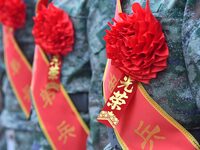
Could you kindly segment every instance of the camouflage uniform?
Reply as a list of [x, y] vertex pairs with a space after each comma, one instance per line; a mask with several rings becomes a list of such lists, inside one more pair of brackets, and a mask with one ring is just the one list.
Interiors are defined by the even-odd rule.
[[[90, 137], [94, 142], [99, 144], [101, 149], [106, 146], [104, 145], [107, 143], [102, 144], [107, 131], [109, 136], [111, 131], [112, 133], [112, 130], [108, 129], [107, 130], [98, 123], [96, 119], [98, 115], [100, 110], [103, 106], [104, 105], [104, 101], [102, 95], [102, 80], [106, 62], [105, 45], [103, 38], [105, 34], [105, 30], [109, 28], [108, 27], [107, 22], [108, 22], [114, 17], [115, 9], [115, 0], [100, 0], [102, 1], [96, 0], [90, 0], [88, 3], [89, 12], [88, 14], [87, 29], [87, 33], [89, 46], [90, 56], [90, 60], [92, 71], [92, 75], [90, 92], [89, 99], [89, 104], [91, 123], [90, 121], [91, 126], [90, 128], [91, 132]], [[109, 145], [105, 148], [108, 149], [112, 149]], [[99, 133], [101, 137], [99, 138], [96, 137]], [[98, 126], [100, 127], [102, 128], [98, 128]]]
[[[169, 114], [182, 125], [200, 142], [200, 75], [200, 18], [200, 13], [199, 8], [200, 4], [200, 0], [150, 0], [150, 6], [153, 13], [156, 17], [161, 23], [165, 34], [169, 49], [170, 55], [168, 61], [168, 68], [164, 71], [158, 74], [157, 78], [152, 80], [149, 85], [143, 85], [152, 98]], [[144, 8], [146, 4], [146, 0], [124, 0], [122, 6], [122, 11], [128, 13], [132, 13], [131, 7], [134, 2], [139, 2]]]
[[[3, 86], [2, 87], [3, 95], [4, 107], [0, 117], [0, 121], [2, 125], [5, 129], [6, 130], [5, 132], [6, 142], [4, 148], [0, 148], [2, 150], [6, 149], [5, 147], [10, 148], [14, 148], [18, 150], [22, 150], [39, 149], [38, 146], [39, 147], [37, 143], [39, 143], [40, 138], [36, 138], [39, 134], [41, 138], [40, 131], [38, 124], [32, 121], [26, 120], [25, 116], [21, 109], [15, 96], [13, 92], [9, 81], [7, 75], [6, 77], [5, 70], [0, 70], [1, 75], [0, 78]], [[15, 35], [16, 40], [22, 50], [22, 51], [31, 64], [32, 62], [34, 50], [34, 41], [32, 35], [32, 28], [33, 24], [32, 17], [34, 16], [35, 10], [35, 1], [25, 0], [27, 11], [26, 26], [22, 29], [16, 30]], [[3, 48], [1, 43], [0, 51], [2, 55]], [[2, 43], [2, 39], [1, 37], [1, 41]], [[2, 32], [1, 35], [2, 37]]]
[[[107, 26], [107, 22], [114, 16], [115, 5], [112, 4], [116, 1], [100, 0], [102, 1], [94, 0], [61, 0], [54, 0], [53, 2], [54, 4], [68, 13], [72, 19], [75, 31], [75, 43], [73, 51], [66, 57], [65, 57], [63, 61], [62, 78], [62, 82], [66, 90], [67, 90], [85, 122], [87, 123], [90, 128], [90, 134], [87, 145], [87, 149], [102, 149], [108, 144], [107, 131], [106, 127], [98, 123], [96, 119], [98, 114], [100, 110], [103, 105], [102, 88], [102, 79], [103, 73], [105, 66], [106, 61], [105, 50], [105, 44], [103, 40], [103, 37], [105, 33], [104, 31]], [[83, 95], [85, 95], [84, 101], [81, 96], [77, 96], [77, 98], [74, 98], [75, 95]]]
[[[1, 40], [0, 41], [0, 113], [1, 113], [3, 105], [3, 101], [2, 88], [2, 78], [4, 73], [4, 69], [3, 56], [3, 47], [2, 49], [3, 45], [1, 44], [3, 44]], [[1, 27], [0, 29], [0, 33], [2, 33]], [[0, 40], [2, 37], [1, 38], [2, 34], [0, 34], [0, 35]]]
[[[3, 55], [3, 47], [2, 49], [3, 45], [2, 40], [0, 40], [0, 116], [3, 108], [3, 100], [2, 85], [2, 81], [3, 81], [2, 79], [4, 75], [5, 72], [4, 71]], [[4, 130], [0, 121], [0, 149], [5, 149], [5, 143], [4, 145], [5, 141], [4, 134]], [[2, 31], [2, 30], [0, 27], [0, 39], [2, 39], [2, 33], [1, 35]]]

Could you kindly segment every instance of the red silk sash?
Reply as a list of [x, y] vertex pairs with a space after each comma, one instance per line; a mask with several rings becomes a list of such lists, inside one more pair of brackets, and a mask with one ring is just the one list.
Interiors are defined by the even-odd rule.
[[[117, 136], [119, 142], [123, 149], [138, 150], [168, 150], [169, 148], [173, 150], [189, 150], [200, 149], [200, 145], [199, 144], [194, 137], [160, 107], [148, 94], [143, 87], [141, 83], [135, 84], [122, 84], [123, 78], [125, 82], [129, 79], [121, 71], [112, 65], [111, 64], [111, 60], [108, 60], [104, 75], [103, 87], [105, 100], [107, 100], [105, 105], [98, 118], [98, 121], [115, 128], [115, 132]], [[117, 0], [117, 4], [115, 18], [117, 20], [119, 11], [121, 13], [121, 5], [119, 0]], [[131, 88], [132, 90], [132, 94], [128, 93]], [[112, 97], [115, 96], [115, 99]]]
[[[137, 86], [134, 97], [132, 97], [127, 109], [124, 111], [123, 116], [119, 121], [115, 128], [115, 132], [119, 141], [119, 142], [123, 149], [148, 150], [148, 149], [153, 150], [168, 150], [169, 148], [173, 150], [189, 150], [200, 149], [200, 147], [198, 143], [192, 135], [187, 131], [177, 122], [170, 116], [151, 98], [140, 83]], [[118, 69], [111, 65], [111, 61], [109, 60], [106, 67], [104, 83], [104, 93], [105, 99], [109, 99], [111, 92], [108, 90], [109, 86], [108, 82], [112, 82], [113, 75], [118, 80], [117, 76], [122, 75]], [[103, 119], [108, 119], [112, 120], [113, 116], [109, 115]]]
[[20, 49], [16, 42], [13, 29], [3, 26], [3, 36], [4, 48], [5, 50], [4, 55], [6, 67], [7, 74], [13, 90], [16, 97], [25, 115], [27, 119], [30, 115], [31, 106], [30, 91], [31, 76], [32, 76], [31, 66]]
[[46, 137], [51, 145], [53, 149], [63, 150], [69, 148], [76, 150], [82, 149], [86, 149], [86, 142], [89, 131], [87, 127], [73, 104], [72, 101], [61, 84], [59, 88], [60, 91], [56, 92], [51, 90], [54, 84], [48, 83], [48, 77], [46, 76], [48, 72], [48, 67], [49, 63], [45, 55], [41, 49], [36, 45], [34, 60], [33, 76], [32, 81], [31, 88], [34, 105], [38, 116], [40, 125]]
[[[48, 78], [49, 63], [43, 51], [36, 45], [35, 52], [34, 61], [33, 76], [31, 86], [31, 91], [33, 99], [34, 106], [37, 114], [40, 126], [52, 148], [60, 150], [69, 149], [79, 150], [80, 149], [86, 149], [87, 137], [89, 133], [89, 130], [86, 124], [85, 124], [70, 98], [62, 85], [49, 81]], [[38, 11], [42, 5], [46, 6], [48, 4], [48, 0], [39, 0], [36, 7], [36, 11]]]

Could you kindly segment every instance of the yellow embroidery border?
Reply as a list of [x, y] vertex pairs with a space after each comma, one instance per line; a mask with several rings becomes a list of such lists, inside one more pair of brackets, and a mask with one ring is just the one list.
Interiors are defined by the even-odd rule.
[[[19, 95], [17, 91], [13, 81], [7, 68], [8, 64], [8, 60], [6, 58], [6, 52], [4, 52], [4, 57], [7, 75], [9, 80], [14, 93], [19, 103], [21, 108], [25, 115], [25, 116], [27, 120], [30, 116], [30, 113], [28, 111], [25, 107], [23, 103], [22, 104], [22, 99]], [[19, 47], [19, 46], [16, 41], [14, 37], [11, 38], [11, 39], [14, 44], [14, 46], [16, 50], [16, 51], [20, 56], [23, 61], [26, 65], [29, 70], [30, 71], [32, 72], [31, 66], [27, 60]], [[6, 41], [3, 41], [7, 43], [7, 39], [7, 35], [4, 34], [4, 38]], [[11, 28], [10, 27], [9, 32], [12, 32], [13, 29]], [[3, 28], [5, 28], [4, 26]], [[5, 47], [4, 48], [5, 50]]]
[[154, 107], [155, 110], [160, 114], [170, 123], [180, 131], [190, 142], [195, 148], [200, 150], [200, 146], [196, 139], [180, 124], [174, 119], [166, 112], [159, 106], [147, 92], [141, 83], [140, 82], [138, 86], [140, 91], [145, 98], [152, 107]]

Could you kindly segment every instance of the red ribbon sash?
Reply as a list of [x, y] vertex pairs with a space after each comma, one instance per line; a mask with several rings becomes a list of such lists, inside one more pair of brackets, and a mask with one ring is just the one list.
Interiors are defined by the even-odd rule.
[[[127, 107], [118, 123], [115, 127], [115, 132], [120, 143], [123, 149], [148, 150], [168, 150], [169, 148], [175, 150], [189, 150], [200, 149], [200, 146], [194, 137], [187, 131], [177, 122], [170, 116], [151, 98], [140, 83], [136, 87], [134, 97], [131, 97], [130, 103]], [[104, 93], [105, 99], [109, 98], [111, 93], [109, 89], [109, 82], [112, 82], [114, 76], [118, 80], [118, 76], [122, 74], [118, 69], [111, 65], [111, 61], [109, 59], [105, 73], [104, 84]], [[112, 115], [107, 112], [102, 113], [102, 111], [100, 115], [100, 119], [110, 120], [114, 120]]]
[[[200, 149], [200, 145], [192, 135], [162, 109], [148, 94], [143, 87], [141, 83], [134, 84], [129, 77], [124, 74], [118, 69], [111, 64], [111, 60], [108, 60], [104, 75], [103, 87], [105, 100], [107, 100], [105, 105], [103, 109], [98, 117], [98, 121], [103, 123], [108, 126], [112, 126], [115, 130], [118, 140], [123, 149], [138, 150], [168, 150], [169, 148], [173, 150], [189, 150]], [[121, 13], [121, 7], [120, 0], [117, 0], [117, 3], [115, 19], [117, 20], [119, 11]]]
[[4, 55], [6, 67], [7, 74], [13, 90], [16, 97], [21, 107], [27, 118], [30, 116], [31, 105], [30, 92], [30, 86], [32, 73], [31, 68], [31, 66], [27, 60], [24, 55], [21, 51], [15, 40], [13, 32], [13, 29], [3, 26], [3, 36], [4, 48], [5, 50]]
[[[49, 90], [53, 88], [58, 88], [52, 83], [48, 82], [48, 76], [47, 78], [48, 68], [49, 63], [46, 58], [46, 57], [41, 49], [37, 45], [36, 47], [34, 59], [34, 65], [32, 82], [31, 87], [32, 94], [34, 105], [35, 106], [40, 125], [45, 135], [54, 150], [55, 149], [62, 150], [71, 148], [75, 150], [86, 149], [86, 142], [89, 131], [76, 109], [68, 95], [61, 84], [59, 88], [54, 90]], [[58, 90], [61, 91], [54, 92]]]
[[[43, 51], [36, 45], [35, 52], [34, 61], [33, 76], [31, 86], [31, 91], [36, 112], [39, 119], [39, 123], [48, 141], [53, 149], [63, 150], [68, 149], [72, 149], [77, 150], [82, 149], [86, 149], [87, 137], [89, 133], [89, 129], [82, 119], [80, 115], [74, 105], [61, 83], [52, 82], [48, 79], [49, 63]], [[42, 5], [47, 6], [49, 0], [39, 0], [36, 7], [36, 11], [39, 11]]]

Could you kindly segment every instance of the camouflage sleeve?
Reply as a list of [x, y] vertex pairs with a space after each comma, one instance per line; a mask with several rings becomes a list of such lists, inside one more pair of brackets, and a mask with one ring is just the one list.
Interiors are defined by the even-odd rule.
[[193, 93], [192, 94], [196, 102], [199, 109], [200, 110], [200, 63], [200, 1], [198, 0], [187, 0], [187, 1], [184, 14], [183, 25], [182, 29], [183, 47], [185, 62], [188, 73], [188, 77], [190, 84], [191, 89]]
[[107, 22], [111, 21], [112, 20], [110, 19], [114, 17], [115, 5], [115, 0], [110, 1], [104, 0], [98, 1], [100, 0], [89, 0], [88, 3], [89, 12], [87, 24], [87, 33], [89, 45], [90, 55], [90, 60], [92, 72], [91, 86], [89, 94], [89, 102], [90, 124], [90, 131], [89, 142], [88, 146], [90, 149], [90, 147], [89, 143], [93, 145], [94, 149], [103, 149], [109, 142], [108, 137], [108, 133], [107, 128], [103, 125], [97, 122], [97, 117], [104, 103], [103, 99], [102, 86], [102, 82], [103, 74], [105, 67], [106, 63], [105, 44], [103, 37], [105, 35], [105, 31], [108, 27]]
[[5, 72], [5, 70], [3, 60], [3, 46], [2, 31], [2, 27], [0, 24], [0, 112], [1, 112], [3, 105], [3, 99], [2, 86], [3, 76]]
[[26, 23], [24, 27], [19, 29], [15, 31], [15, 37], [17, 42], [23, 53], [26, 57], [28, 60], [30, 64], [32, 64], [34, 52], [34, 46], [35, 48], [34, 41], [32, 34], [33, 20], [34, 19], [32, 19], [35, 14], [35, 5], [34, 1], [25, 0], [26, 4]]
[[1, 81], [2, 83], [2, 77], [4, 72], [4, 68], [3, 57], [3, 41], [2, 37], [3, 39], [2, 33], [3, 35], [2, 31], [2, 27], [0, 24], [0, 87], [2, 85]]

